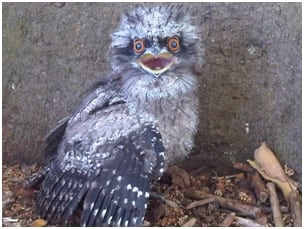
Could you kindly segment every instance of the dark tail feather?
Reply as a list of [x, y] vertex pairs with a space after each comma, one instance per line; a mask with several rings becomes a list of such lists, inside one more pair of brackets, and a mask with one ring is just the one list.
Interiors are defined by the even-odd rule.
[[[117, 203], [121, 195], [114, 195], [113, 197], [113, 193], [116, 189], [117, 194], [123, 190], [119, 187], [120, 180], [123, 177], [117, 174], [125, 174], [127, 169], [130, 164], [128, 165], [129, 160], [127, 154], [123, 153], [118, 154], [118, 158], [113, 161], [110, 168], [104, 168], [98, 176], [94, 181], [91, 181], [91, 186], [85, 200], [84, 208], [83, 213], [81, 219], [81, 225], [84, 226], [102, 225], [103, 223], [101, 221], [104, 217], [107, 209], [106, 207], [111, 203], [115, 205], [116, 201]], [[98, 222], [95, 221], [98, 219]]]
[[51, 199], [47, 199], [44, 203], [46, 211], [44, 212], [43, 216], [45, 219], [49, 221], [52, 217], [54, 214], [54, 212], [60, 207], [58, 207], [62, 202], [65, 196], [66, 192], [70, 189], [72, 189], [72, 182], [71, 185], [66, 185], [65, 182], [66, 182], [70, 179], [69, 178], [67, 174], [64, 174], [61, 178], [59, 182], [57, 182], [52, 192], [52, 197]]
[[81, 167], [77, 168], [65, 169], [61, 168], [59, 162], [53, 161], [44, 181], [39, 195], [38, 208], [38, 212], [52, 221], [61, 219], [66, 223], [68, 219], [73, 213], [83, 198], [84, 200], [83, 211], [81, 217], [81, 225], [86, 226], [140, 226], [144, 216], [149, 195], [151, 183], [162, 175], [164, 162], [164, 149], [162, 143], [160, 134], [155, 127], [147, 125], [141, 129], [127, 136], [120, 138], [112, 152], [113, 157], [107, 159], [100, 169], [95, 169], [94, 173], [90, 174]]
[[54, 189], [55, 190], [57, 185], [61, 178], [61, 177], [65, 175], [62, 173], [57, 173], [51, 176], [47, 174], [46, 178], [42, 184], [38, 198], [37, 207], [38, 207], [37, 210], [38, 214], [42, 216], [44, 218], [48, 209], [52, 202], [53, 198], [57, 197], [56, 196], [56, 193], [54, 193]]
[[127, 227], [128, 225], [129, 227], [129, 223], [130, 217], [131, 215], [129, 210], [126, 210], [124, 215], [123, 216], [121, 220], [121, 226]]
[[[140, 173], [136, 173], [134, 174], [127, 175], [119, 179], [116, 177], [112, 177], [111, 182], [108, 186], [106, 186], [99, 182], [98, 183], [100, 190], [92, 189], [87, 193], [87, 197], [90, 197], [90, 199], [95, 199], [95, 202], [85, 202], [81, 223], [82, 226], [132, 226], [139, 226], [143, 219], [148, 198], [145, 194], [150, 192], [150, 181], [145, 177], [141, 177]], [[95, 196], [98, 191], [98, 199], [91, 198], [90, 194]], [[116, 181], [117, 186], [116, 190], [112, 188], [115, 182]], [[138, 174], [138, 176], [134, 175]]]
[[100, 211], [97, 218], [95, 227], [96, 226], [101, 225], [103, 226], [112, 225], [112, 220], [115, 213], [118, 207], [118, 205], [112, 202], [112, 198], [108, 203], [107, 205], [101, 207], [101, 209], [106, 209], [106, 213], [103, 218], [102, 216], [102, 212]]
[[113, 226], [117, 227], [121, 226], [121, 221], [122, 217], [124, 214], [125, 210], [121, 208], [117, 207], [117, 209], [114, 215], [112, 220], [113, 224]]
[[86, 226], [140, 226], [142, 222], [145, 212], [149, 196], [151, 183], [153, 179], [158, 179], [161, 175], [163, 170], [164, 160], [163, 153], [164, 149], [162, 143], [160, 134], [153, 126], [144, 126], [143, 129], [122, 139], [113, 150], [113, 154], [116, 155], [115, 159], [104, 165], [103, 169], [90, 184], [89, 190], [86, 195], [83, 213], [81, 219], [81, 225]]
[[42, 217], [53, 223], [56, 223], [63, 219], [66, 224], [68, 218], [74, 211], [85, 194], [87, 190], [85, 183], [88, 179], [88, 174], [82, 172], [76, 169], [72, 169], [64, 171], [62, 171], [54, 166], [51, 172], [46, 177], [45, 181], [42, 185], [39, 195], [37, 207], [38, 214]]
[[[61, 219], [62, 219], [65, 225], [66, 225], [69, 218], [73, 213], [74, 211], [77, 207], [83, 198], [83, 197], [87, 191], [87, 187], [83, 186], [79, 192], [78, 192], [76, 196], [73, 200], [73, 201], [69, 203], [69, 204], [66, 208], [62, 213]], [[60, 217], [59, 213], [58, 216]], [[57, 221], [57, 218], [56, 219]]]
[[[58, 196], [64, 196], [64, 198], [62, 198], [58, 199], [58, 201], [56, 209], [52, 214], [52, 215], [56, 216], [55, 220], [57, 221], [57, 220], [61, 219], [66, 222], [67, 220], [68, 219], [63, 217], [63, 212], [67, 211], [71, 213], [71, 215], [76, 208], [78, 204], [75, 204], [80, 202], [83, 197], [85, 191], [87, 190], [85, 184], [87, 178], [84, 174], [79, 171], [78, 172], [74, 172], [71, 177], [68, 178], [68, 182], [71, 182], [72, 184], [69, 189], [68, 187], [64, 189], [62, 189], [60, 195]], [[54, 202], [56, 203], [55, 199]], [[71, 204], [74, 203], [73, 205]]]

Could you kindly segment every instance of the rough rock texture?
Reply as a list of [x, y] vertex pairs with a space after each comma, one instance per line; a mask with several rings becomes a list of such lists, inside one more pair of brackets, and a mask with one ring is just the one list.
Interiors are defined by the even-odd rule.
[[[195, 150], [188, 163], [194, 168], [206, 165], [215, 167], [221, 167], [235, 160], [240, 161], [253, 157], [254, 150], [263, 140], [278, 154], [281, 161], [301, 172], [301, 45], [301, 16], [301, 3], [187, 3], [193, 16], [202, 27], [202, 37], [205, 47], [205, 62], [201, 77], [201, 122]], [[81, 94], [97, 79], [111, 69], [106, 58], [110, 41], [110, 34], [117, 25], [121, 12], [134, 7], [132, 3], [3, 3], [3, 86], [3, 164], [43, 162], [43, 136], [70, 112]]]

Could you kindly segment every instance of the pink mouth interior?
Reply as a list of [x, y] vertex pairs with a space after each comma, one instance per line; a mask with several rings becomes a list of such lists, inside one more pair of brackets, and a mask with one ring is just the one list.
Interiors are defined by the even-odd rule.
[[142, 62], [143, 64], [152, 70], [162, 69], [171, 63], [172, 59], [173, 58], [160, 58], [162, 57], [157, 58], [153, 57], [154, 58], [149, 58], [149, 59]]

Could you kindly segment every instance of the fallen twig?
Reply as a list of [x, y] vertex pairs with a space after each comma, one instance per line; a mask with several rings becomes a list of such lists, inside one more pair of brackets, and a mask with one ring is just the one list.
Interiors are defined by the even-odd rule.
[[165, 197], [154, 192], [152, 192], [151, 195], [151, 197], [153, 197], [160, 200], [167, 205], [173, 208], [177, 208], [179, 207], [177, 203], [171, 200], [165, 198]]
[[273, 183], [269, 182], [266, 184], [268, 191], [269, 189], [270, 199], [269, 197], [270, 201], [273, 215], [274, 225], [277, 227], [283, 227], [284, 225], [284, 224], [280, 210], [280, 206], [279, 202], [275, 188], [275, 186]]
[[233, 167], [236, 169], [240, 170], [244, 172], [252, 172], [255, 170], [247, 164], [237, 162], [233, 162]]
[[[265, 214], [272, 213], [272, 211], [271, 207], [263, 206], [261, 206], [262, 212], [267, 213]], [[280, 212], [283, 213], [288, 213], [290, 212], [288, 207], [286, 206], [280, 206]]]
[[300, 198], [299, 193], [298, 191], [291, 191], [288, 197], [288, 201], [290, 205], [291, 216], [292, 216], [294, 222], [293, 225], [295, 227], [301, 227], [302, 225], [302, 211], [301, 202]]
[[243, 179], [245, 177], [244, 173], [236, 173], [238, 174], [227, 175], [219, 177], [220, 176], [213, 176], [212, 179], [230, 179], [234, 178], [239, 179]]
[[188, 206], [187, 204], [186, 209], [190, 209], [200, 206], [207, 204], [211, 202], [213, 202], [216, 200], [212, 197], [210, 198], [209, 198], [202, 200], [191, 202]]
[[197, 220], [196, 218], [192, 218], [190, 219], [182, 225], [180, 226], [183, 227], [193, 227], [195, 224]]
[[228, 214], [222, 222], [223, 223], [221, 223], [217, 226], [222, 227], [227, 227], [231, 226], [231, 225], [233, 222], [235, 218], [235, 213], [231, 212], [233, 213]]
[[254, 217], [258, 217], [263, 214], [260, 208], [252, 205], [248, 205], [241, 203], [237, 200], [221, 197], [206, 193], [202, 191], [190, 189], [189, 189], [185, 191], [184, 195], [190, 198], [201, 200], [200, 199], [212, 198], [216, 199], [214, 200], [219, 203], [219, 204], [222, 208], [226, 208], [237, 211], [241, 212], [244, 215]]
[[260, 202], [265, 203], [267, 200], [269, 196], [268, 192], [265, 186], [265, 184], [260, 175], [256, 172], [250, 174], [250, 185], [254, 190], [256, 196]]
[[251, 219], [239, 217], [238, 216], [234, 216], [235, 222], [238, 226], [251, 227], [263, 227], [264, 225], [258, 223]]

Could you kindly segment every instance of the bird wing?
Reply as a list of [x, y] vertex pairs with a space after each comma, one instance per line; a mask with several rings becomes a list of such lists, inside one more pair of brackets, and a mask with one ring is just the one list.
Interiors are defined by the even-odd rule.
[[116, 142], [112, 153], [113, 157], [109, 159], [100, 169], [90, 172], [77, 168], [66, 170], [61, 169], [59, 160], [52, 161], [52, 167], [42, 185], [41, 191], [39, 195], [38, 206], [38, 212], [45, 219], [53, 221], [64, 221], [65, 224], [83, 198], [84, 200], [83, 210], [81, 218], [81, 226], [140, 226], [143, 219], [152, 181], [160, 178], [162, 174], [164, 165], [164, 149], [161, 136], [156, 127], [150, 124], [148, 124], [125, 136], [119, 138]]
[[72, 114], [59, 121], [59, 124], [55, 128], [51, 130], [45, 138], [46, 146], [44, 151], [47, 158], [52, 159], [56, 156], [57, 152], [57, 148], [62, 139], [67, 127], [68, 123], [72, 121], [77, 121], [77, 119], [83, 119], [95, 112], [108, 106], [117, 101], [122, 101], [121, 97], [117, 96], [117, 89], [115, 85], [118, 78], [114, 78], [111, 80], [101, 80], [97, 82], [88, 90], [84, 93], [83, 98], [76, 106]]

